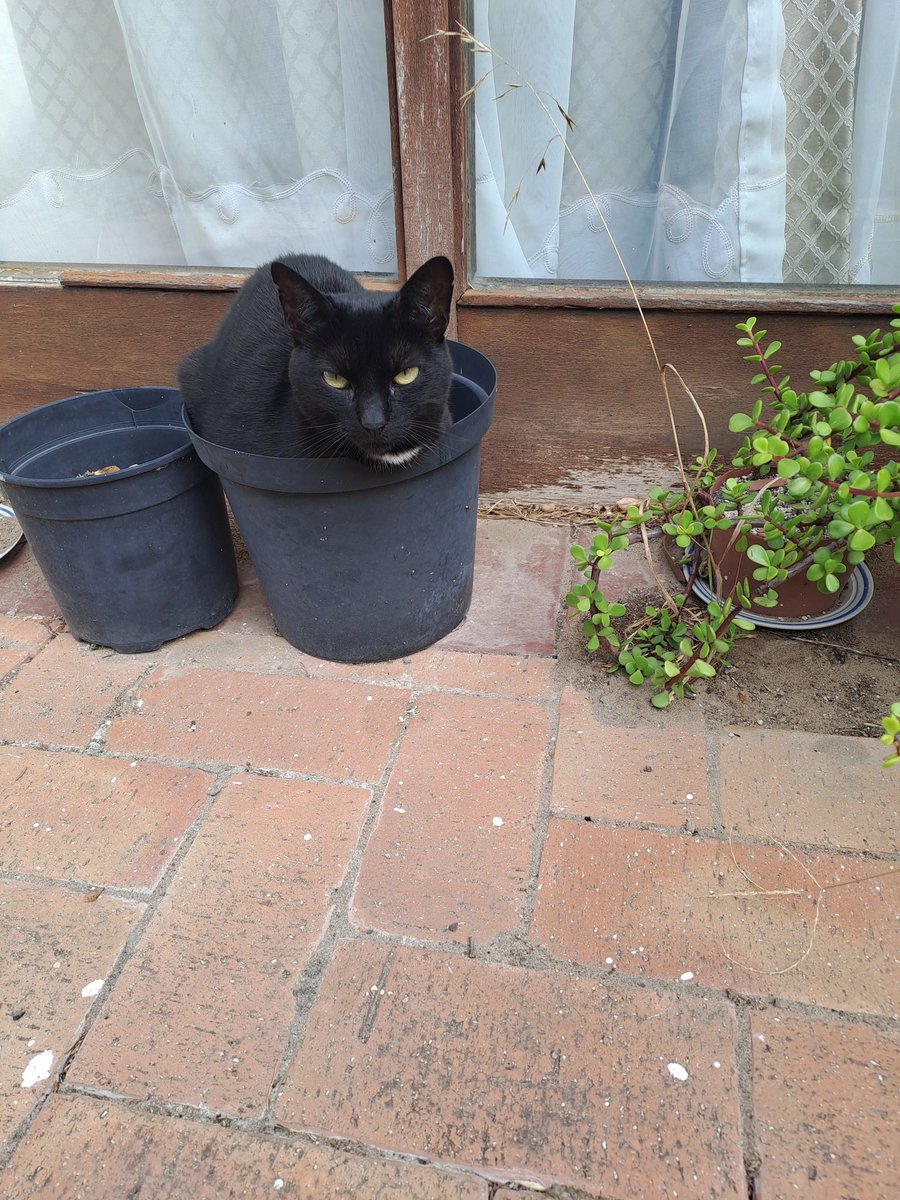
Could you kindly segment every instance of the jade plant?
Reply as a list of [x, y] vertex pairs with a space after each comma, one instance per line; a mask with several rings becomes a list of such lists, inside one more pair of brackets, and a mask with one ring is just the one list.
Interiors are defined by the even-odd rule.
[[887, 755], [882, 764], [886, 767], [900, 764], [900, 701], [892, 704], [889, 714], [880, 721], [885, 731], [880, 737], [881, 742], [889, 748]]
[[[732, 414], [728, 429], [745, 437], [728, 461], [710, 450], [683, 471], [680, 488], [654, 487], [643, 502], [629, 505], [624, 515], [594, 521], [598, 529], [589, 547], [573, 546], [571, 553], [586, 579], [565, 597], [569, 606], [581, 614], [586, 647], [607, 654], [610, 671], [624, 670], [633, 684], [649, 684], [652, 704], [660, 708], [692, 691], [698, 680], [711, 680], [726, 665], [734, 641], [754, 628], [753, 613], [779, 604], [778, 586], [800, 573], [819, 591], [837, 597], [852, 570], [876, 547], [891, 543], [894, 562], [900, 564], [900, 304], [887, 330], [853, 337], [850, 357], [810, 373], [812, 388], [797, 392], [775, 359], [782, 343], [767, 338], [753, 317], [738, 325], [738, 344], [756, 370], [750, 384], [761, 391], [749, 411]], [[662, 602], [647, 605], [643, 616], [624, 628], [625, 607], [606, 598], [599, 581], [619, 550], [649, 536], [662, 536], [673, 567], [683, 586], [669, 588], [657, 574]], [[746, 554], [751, 570], [725, 582], [711, 545], [715, 536], [716, 546]], [[691, 588], [701, 575], [709, 588], [707, 603], [694, 600]]]

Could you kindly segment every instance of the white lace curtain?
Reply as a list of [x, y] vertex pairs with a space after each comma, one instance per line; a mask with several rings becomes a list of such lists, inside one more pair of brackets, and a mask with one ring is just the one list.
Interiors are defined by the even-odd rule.
[[[394, 271], [395, 235], [382, 0], [0, 0], [0, 257], [10, 260], [250, 266], [291, 247], [328, 254], [353, 270]], [[473, 0], [476, 32], [576, 119], [567, 136], [634, 278], [673, 281], [900, 284], [900, 22], [897, 0]], [[549, 127], [526, 88], [494, 100], [511, 76], [501, 68], [475, 95], [476, 265], [479, 276], [618, 279], [621, 274], [583, 187], [558, 141], [545, 149]]]
[[9, 260], [251, 266], [291, 248], [330, 254], [352, 269], [392, 273], [396, 264], [383, 5], [377, 0], [0, 0], [0, 257]]
[[[766, 282], [801, 284], [900, 283], [900, 13], [895, 0], [557, 0], [475, 0], [475, 34], [520, 70], [519, 76], [500, 65], [476, 92], [476, 273], [489, 277], [621, 279], [621, 272], [583, 185], [559, 141], [546, 148], [550, 126], [527, 88], [505, 89], [525, 77], [541, 91], [557, 119], [634, 278], [659, 281]], [[486, 55], [475, 56], [476, 78], [491, 67]], [[574, 117], [575, 128], [567, 128], [554, 102]]]

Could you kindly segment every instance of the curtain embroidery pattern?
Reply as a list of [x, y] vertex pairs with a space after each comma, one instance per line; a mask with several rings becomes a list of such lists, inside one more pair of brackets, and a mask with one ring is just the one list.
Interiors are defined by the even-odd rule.
[[787, 105], [786, 157], [787, 171], [785, 282], [835, 284], [847, 281], [850, 265], [850, 243], [852, 208], [852, 167], [855, 89], [863, 0], [784, 0], [786, 46], [780, 76]]

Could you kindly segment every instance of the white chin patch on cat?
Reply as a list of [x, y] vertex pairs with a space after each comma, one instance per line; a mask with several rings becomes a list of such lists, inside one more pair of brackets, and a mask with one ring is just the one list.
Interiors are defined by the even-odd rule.
[[378, 461], [393, 466], [405, 465], [419, 454], [421, 447], [417, 447], [398, 453], [389, 453], [373, 456]]

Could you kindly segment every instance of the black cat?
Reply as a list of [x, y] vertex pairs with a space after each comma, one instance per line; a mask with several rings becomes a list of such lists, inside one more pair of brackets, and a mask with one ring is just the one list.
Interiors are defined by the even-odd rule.
[[450, 423], [448, 404], [452, 367], [444, 337], [452, 298], [453, 270], [447, 258], [434, 257], [417, 270], [397, 293], [367, 292], [348, 272], [321, 256], [287, 255], [256, 270], [245, 282], [211, 341], [187, 354], [179, 368], [179, 385], [192, 425], [203, 438], [239, 450], [268, 455], [306, 457], [355, 455], [375, 464], [404, 465], [434, 444]]

